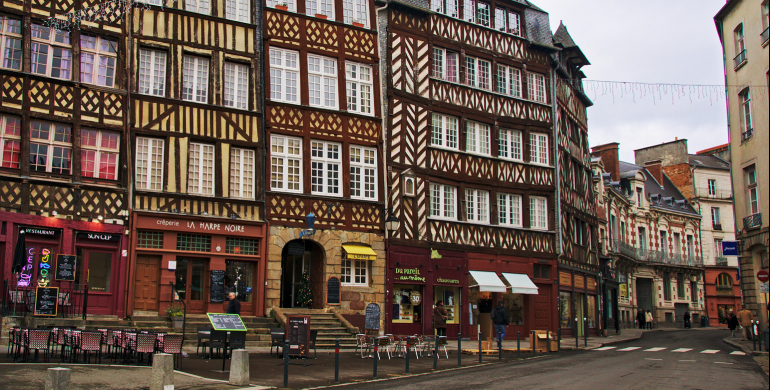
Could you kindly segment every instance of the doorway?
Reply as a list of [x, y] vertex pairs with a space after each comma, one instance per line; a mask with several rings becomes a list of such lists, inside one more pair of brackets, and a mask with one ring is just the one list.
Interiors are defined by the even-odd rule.
[[584, 298], [585, 294], [581, 293], [574, 293], [575, 300], [574, 304], [575, 308], [575, 315], [577, 319], [576, 325], [577, 325], [578, 336], [580, 337], [584, 336], [586, 321], [584, 320], [585, 316], [584, 305]]
[[113, 275], [113, 257], [114, 253], [102, 250], [96, 250], [77, 248], [77, 254], [75, 280], [76, 289], [82, 286], [87, 286], [88, 290], [88, 314], [114, 314], [115, 302], [115, 298], [117, 294], [113, 291], [115, 288]]
[[651, 310], [655, 309], [653, 302], [653, 279], [647, 278], [637, 278], [636, 283], [637, 303], [639, 308], [643, 310]]
[[[323, 266], [324, 262], [323, 247], [309, 240], [292, 240], [283, 248], [281, 287], [281, 308], [324, 308], [323, 296], [324, 272]], [[303, 276], [306, 272], [309, 280], [312, 303], [308, 304], [300, 298], [300, 293], [303, 288]]]
[[177, 263], [175, 273], [175, 288], [178, 294], [179, 301], [185, 301], [188, 313], [201, 314], [205, 313], [205, 277], [208, 259], [197, 259], [177, 258]]
[[138, 255], [136, 261], [135, 288], [134, 310], [141, 311], [149, 311], [158, 312], [158, 305], [159, 279], [160, 272], [161, 256]]

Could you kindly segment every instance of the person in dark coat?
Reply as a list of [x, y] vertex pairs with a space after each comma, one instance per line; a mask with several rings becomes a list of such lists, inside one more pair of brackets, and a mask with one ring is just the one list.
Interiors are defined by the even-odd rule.
[[446, 322], [448, 313], [444, 307], [442, 299], [436, 302], [436, 306], [434, 309], [434, 327], [436, 330], [436, 336], [446, 336]]
[[227, 312], [227, 314], [240, 314], [241, 306], [241, 304], [236, 295], [233, 291], [228, 294], [229, 302]]
[[644, 329], [646, 324], [646, 316], [645, 312], [641, 309], [639, 309], [636, 316], [638, 327], [640, 329]]
[[738, 327], [738, 319], [734, 312], [730, 311], [728, 315], [727, 322], [729, 330], [730, 328], [731, 333], [731, 337], [735, 337], [735, 332]]
[[493, 322], [497, 338], [498, 348], [501, 348], [501, 344], [504, 337], [506, 333], [506, 326], [509, 324], [507, 314], [502, 304], [502, 302], [498, 302], [497, 306], [492, 310], [491, 315], [492, 322]]
[[684, 323], [684, 328], [691, 328], [691, 322], [690, 324], [691, 318], [691, 316], [689, 312], [685, 312], [684, 317], [683, 315]]

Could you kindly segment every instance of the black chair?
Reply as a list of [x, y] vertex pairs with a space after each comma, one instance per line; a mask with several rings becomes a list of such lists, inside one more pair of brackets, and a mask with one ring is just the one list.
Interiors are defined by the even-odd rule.
[[236, 349], [246, 349], [246, 331], [234, 331], [230, 332], [228, 348], [231, 356], [232, 351]]
[[314, 352], [314, 358], [317, 358], [316, 341], [318, 333], [318, 330], [312, 330], [311, 328], [310, 332], [309, 349], [312, 348]]
[[222, 351], [222, 353], [227, 353], [227, 332], [225, 331], [214, 330], [212, 329], [210, 334], [209, 345], [209, 358], [214, 358], [213, 351], [215, 349]]
[[284, 338], [285, 334], [283, 328], [271, 328], [271, 343], [270, 356], [272, 356], [272, 352], [274, 347], [276, 348], [276, 356], [281, 357], [278, 353], [279, 349], [283, 351], [284, 342]]
[[199, 355], [199, 349], [202, 345], [205, 351], [208, 346], [210, 335], [212, 329], [209, 327], [197, 327], [197, 336], [198, 338], [196, 350], [196, 355], [200, 356]]

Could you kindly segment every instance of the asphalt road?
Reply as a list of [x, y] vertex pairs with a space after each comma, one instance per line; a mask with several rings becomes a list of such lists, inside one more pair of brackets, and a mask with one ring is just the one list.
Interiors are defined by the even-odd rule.
[[717, 330], [647, 332], [642, 339], [617, 345], [612, 348], [558, 354], [522, 362], [505, 363], [427, 375], [410, 377], [344, 387], [350, 388], [383, 389], [512, 389], [642, 389], [768, 389], [768, 379], [750, 355], [744, 355], [722, 341], [726, 334]]

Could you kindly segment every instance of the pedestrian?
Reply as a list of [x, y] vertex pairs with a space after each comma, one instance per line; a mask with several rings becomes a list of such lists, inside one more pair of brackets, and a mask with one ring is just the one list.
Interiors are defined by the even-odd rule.
[[691, 326], [690, 319], [691, 321], [691, 316], [689, 312], [685, 312], [684, 317], [683, 315], [684, 323], [684, 328], [690, 328], [691, 330]]
[[643, 310], [639, 308], [637, 314], [636, 318], [638, 325], [639, 329], [644, 329], [646, 324], [646, 316]]
[[744, 337], [741, 341], [753, 340], [753, 335], [752, 326], [753, 316], [752, 312], [745, 308], [743, 308], [738, 314], [739, 324], [743, 327], [744, 331]]
[[730, 329], [731, 333], [731, 337], [735, 337], [735, 333], [736, 329], [738, 326], [738, 319], [734, 312], [730, 311], [728, 315], [727, 324], [728, 322], [728, 328]]
[[446, 336], [446, 328], [447, 312], [443, 304], [443, 300], [438, 300], [434, 309], [434, 327], [436, 330], [436, 336]]
[[498, 348], [502, 348], [502, 342], [505, 336], [506, 332], [506, 326], [509, 324], [507, 314], [504, 307], [503, 308], [502, 302], [498, 302], [497, 306], [492, 310], [491, 315], [492, 322], [493, 322], [496, 334]]
[[240, 302], [237, 298], [236, 294], [234, 292], [230, 292], [228, 295], [229, 301], [227, 312], [227, 314], [240, 314], [241, 306]]
[[652, 327], [654, 319], [652, 314], [650, 310], [648, 309], [646, 313], [646, 323], [647, 329], [652, 329]]

